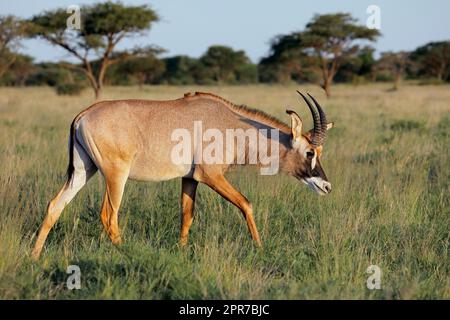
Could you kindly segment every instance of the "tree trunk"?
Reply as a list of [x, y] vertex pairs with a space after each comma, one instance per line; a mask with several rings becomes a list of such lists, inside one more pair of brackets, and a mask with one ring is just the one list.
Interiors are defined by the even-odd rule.
[[108, 66], [108, 61], [104, 61], [101, 66], [100, 69], [97, 80], [97, 87], [96, 96], [96, 100], [99, 100], [103, 86], [105, 74]]
[[396, 91], [399, 90], [401, 84], [402, 78], [401, 74], [397, 74], [395, 77], [394, 88], [392, 88]]
[[84, 65], [82, 69], [90, 84], [92, 89], [94, 90], [95, 98], [97, 100], [99, 100], [101, 92], [101, 86], [99, 82], [99, 80], [95, 75], [91, 65], [88, 60], [84, 60]]
[[14, 63], [16, 59], [16, 56], [13, 56], [11, 60], [5, 63], [4, 65], [0, 66], [0, 78], [4, 77], [3, 76]]
[[325, 59], [322, 59], [322, 86], [321, 86], [324, 90], [328, 99], [331, 95], [331, 86], [333, 79], [338, 67], [338, 63], [335, 58], [330, 65]]
[[88, 77], [88, 79], [92, 89], [93, 89], [95, 97], [95, 100], [99, 100], [101, 93], [101, 87], [98, 83], [98, 82], [93, 74], [89, 74]]
[[331, 88], [332, 78], [330, 77], [324, 77], [322, 87], [324, 90], [328, 99], [329, 98], [331, 97]]
[[7, 71], [7, 67], [0, 66], [0, 80], [6, 72]]
[[376, 82], [377, 78], [377, 73], [379, 73], [375, 70], [371, 70], [370, 76], [371, 82], [374, 82], [372, 83]]
[[96, 101], [100, 100], [101, 94], [101, 88], [94, 88], [95, 98]]
[[441, 69], [440, 69], [437, 74], [437, 78], [438, 82], [442, 82], [443, 76], [444, 71]]
[[144, 84], [146, 80], [146, 75], [144, 73], [140, 73], [139, 75], [138, 73], [138, 77], [137, 75], [139, 89], [142, 90]]

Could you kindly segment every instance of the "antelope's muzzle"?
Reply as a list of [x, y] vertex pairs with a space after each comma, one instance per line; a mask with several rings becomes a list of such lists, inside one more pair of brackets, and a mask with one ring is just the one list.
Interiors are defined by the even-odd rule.
[[308, 177], [301, 180], [307, 185], [307, 186], [320, 195], [325, 195], [330, 193], [332, 189], [331, 187], [331, 183], [325, 180], [320, 177]]

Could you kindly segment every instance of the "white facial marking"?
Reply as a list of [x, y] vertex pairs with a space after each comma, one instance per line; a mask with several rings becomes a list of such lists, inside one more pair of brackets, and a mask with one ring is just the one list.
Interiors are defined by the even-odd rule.
[[292, 148], [295, 149], [306, 158], [307, 158], [307, 153], [309, 152], [313, 152], [314, 156], [311, 161], [311, 167], [312, 171], [315, 168], [317, 160], [317, 153], [312, 149], [310, 149], [310, 146], [308, 142], [302, 137], [298, 137], [297, 139], [293, 139], [291, 142]]
[[317, 155], [315, 154], [311, 162], [311, 169], [313, 170], [315, 168], [316, 164], [316, 159]]
[[324, 195], [328, 194], [330, 189], [331, 189], [331, 183], [328, 182], [319, 177], [312, 177], [303, 179], [301, 181], [308, 185], [311, 189], [320, 195]]

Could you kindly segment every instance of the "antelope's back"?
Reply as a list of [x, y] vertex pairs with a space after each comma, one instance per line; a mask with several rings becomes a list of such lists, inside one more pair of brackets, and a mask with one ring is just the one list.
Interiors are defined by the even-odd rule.
[[[115, 161], [125, 161], [130, 163], [130, 178], [135, 180], [154, 181], [166, 180], [178, 177], [192, 175], [194, 167], [193, 161], [194, 147], [194, 128], [200, 129], [201, 133], [209, 129], [215, 129], [223, 132], [227, 129], [249, 126], [241, 121], [239, 116], [233, 112], [222, 103], [210, 99], [199, 97], [192, 98], [186, 97], [181, 99], [165, 101], [137, 100], [121, 100], [100, 102], [85, 111], [81, 115], [79, 129], [89, 145], [95, 145], [99, 153], [96, 157], [111, 163]], [[190, 144], [191, 148], [190, 162], [185, 161], [181, 164], [173, 159], [173, 150], [179, 144], [181, 139], [185, 139], [184, 143]], [[181, 132], [185, 137], [181, 138]]]

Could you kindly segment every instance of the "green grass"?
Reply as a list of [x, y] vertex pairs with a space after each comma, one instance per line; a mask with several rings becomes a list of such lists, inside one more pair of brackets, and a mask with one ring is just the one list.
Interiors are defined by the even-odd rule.
[[[238, 210], [203, 185], [199, 187], [195, 219], [190, 234], [189, 247], [178, 248], [180, 180], [157, 183], [128, 182], [119, 218], [125, 242], [121, 247], [114, 247], [102, 230], [99, 214], [104, 185], [101, 176], [94, 177], [69, 205], [50, 234], [39, 262], [32, 262], [29, 256], [37, 230], [44, 217], [46, 205], [63, 184], [66, 165], [68, 128], [74, 115], [93, 101], [89, 90], [77, 97], [60, 97], [48, 88], [0, 88], [0, 257], [0, 298], [5, 299], [213, 299], [450, 299], [450, 273], [449, 244], [450, 218], [449, 184], [450, 172], [450, 91], [448, 86], [406, 86], [396, 92], [387, 92], [388, 85], [365, 85], [361, 86], [335, 86], [332, 98], [327, 101], [317, 87], [300, 87], [304, 91], [310, 91], [319, 98], [337, 127], [330, 131], [324, 150], [323, 166], [333, 185], [333, 192], [327, 197], [318, 197], [293, 178], [282, 176], [260, 176], [255, 169], [243, 168], [229, 174], [229, 178], [253, 203], [256, 221], [264, 246], [262, 251], [253, 246], [244, 221]], [[188, 90], [213, 91], [236, 103], [244, 103], [267, 111], [287, 121], [284, 108], [294, 106], [309, 125], [311, 120], [306, 108], [298, 99], [294, 87], [267, 86], [219, 87], [172, 87], [157, 86], [142, 88], [107, 88], [105, 98], [143, 98], [162, 99], [179, 97]], [[366, 289], [367, 266], [377, 264], [382, 270], [381, 290]], [[68, 290], [66, 268], [72, 264], [79, 265], [82, 273], [81, 290]]]

